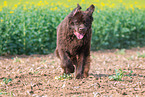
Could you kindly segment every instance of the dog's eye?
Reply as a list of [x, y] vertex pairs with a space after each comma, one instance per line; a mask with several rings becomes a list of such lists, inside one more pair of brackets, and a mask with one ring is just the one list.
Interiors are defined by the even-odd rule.
[[85, 21], [83, 21], [83, 24], [85, 25], [89, 24]]
[[71, 22], [71, 25], [74, 25], [74, 22]]

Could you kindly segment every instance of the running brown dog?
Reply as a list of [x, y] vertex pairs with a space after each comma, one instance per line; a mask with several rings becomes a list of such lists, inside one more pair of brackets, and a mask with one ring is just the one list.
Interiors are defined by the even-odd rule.
[[92, 30], [91, 28], [93, 19], [92, 15], [94, 11], [95, 8], [93, 4], [88, 8], [87, 7], [86, 11], [80, 11], [81, 7], [78, 3], [77, 6], [67, 17], [66, 15], [65, 19], [58, 25], [57, 30], [57, 46], [55, 52], [58, 58], [60, 58], [61, 62], [61, 68], [63, 69], [63, 73], [70, 74], [68, 73], [73, 73], [75, 70], [75, 76], [77, 79], [85, 77], [87, 78], [90, 67], [90, 54], [91, 40]]

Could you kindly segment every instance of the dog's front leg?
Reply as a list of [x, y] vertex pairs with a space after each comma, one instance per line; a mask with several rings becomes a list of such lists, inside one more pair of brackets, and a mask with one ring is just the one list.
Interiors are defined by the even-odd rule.
[[84, 69], [85, 59], [84, 52], [82, 52], [78, 55], [77, 62], [76, 70], [75, 73], [76, 71], [75, 75], [76, 73], [76, 78], [79, 79], [83, 78], [84, 76], [83, 77]]
[[74, 68], [72, 60], [71, 60], [66, 52], [62, 50], [59, 51], [61, 52], [59, 52], [61, 56], [60, 55], [61, 63], [61, 67], [63, 71], [62, 73], [67, 73], [65, 74], [73, 73], [75, 68]]
[[76, 67], [76, 78], [79, 79], [85, 77], [89, 76], [88, 75], [88, 74], [90, 67], [90, 60], [91, 62], [90, 57], [90, 52], [85, 53], [87, 52], [82, 52], [78, 57], [78, 61], [77, 59], [78, 63]]

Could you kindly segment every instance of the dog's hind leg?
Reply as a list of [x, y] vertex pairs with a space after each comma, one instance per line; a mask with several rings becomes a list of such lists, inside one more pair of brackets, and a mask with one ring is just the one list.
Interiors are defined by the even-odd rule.
[[55, 50], [55, 55], [59, 58], [60, 58], [59, 53], [57, 47]]

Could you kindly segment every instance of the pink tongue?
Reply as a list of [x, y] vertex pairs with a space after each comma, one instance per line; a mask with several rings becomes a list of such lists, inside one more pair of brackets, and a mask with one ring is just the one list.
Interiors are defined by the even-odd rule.
[[84, 35], [77, 32], [74, 32], [74, 33], [78, 39], [82, 39], [84, 36]]

